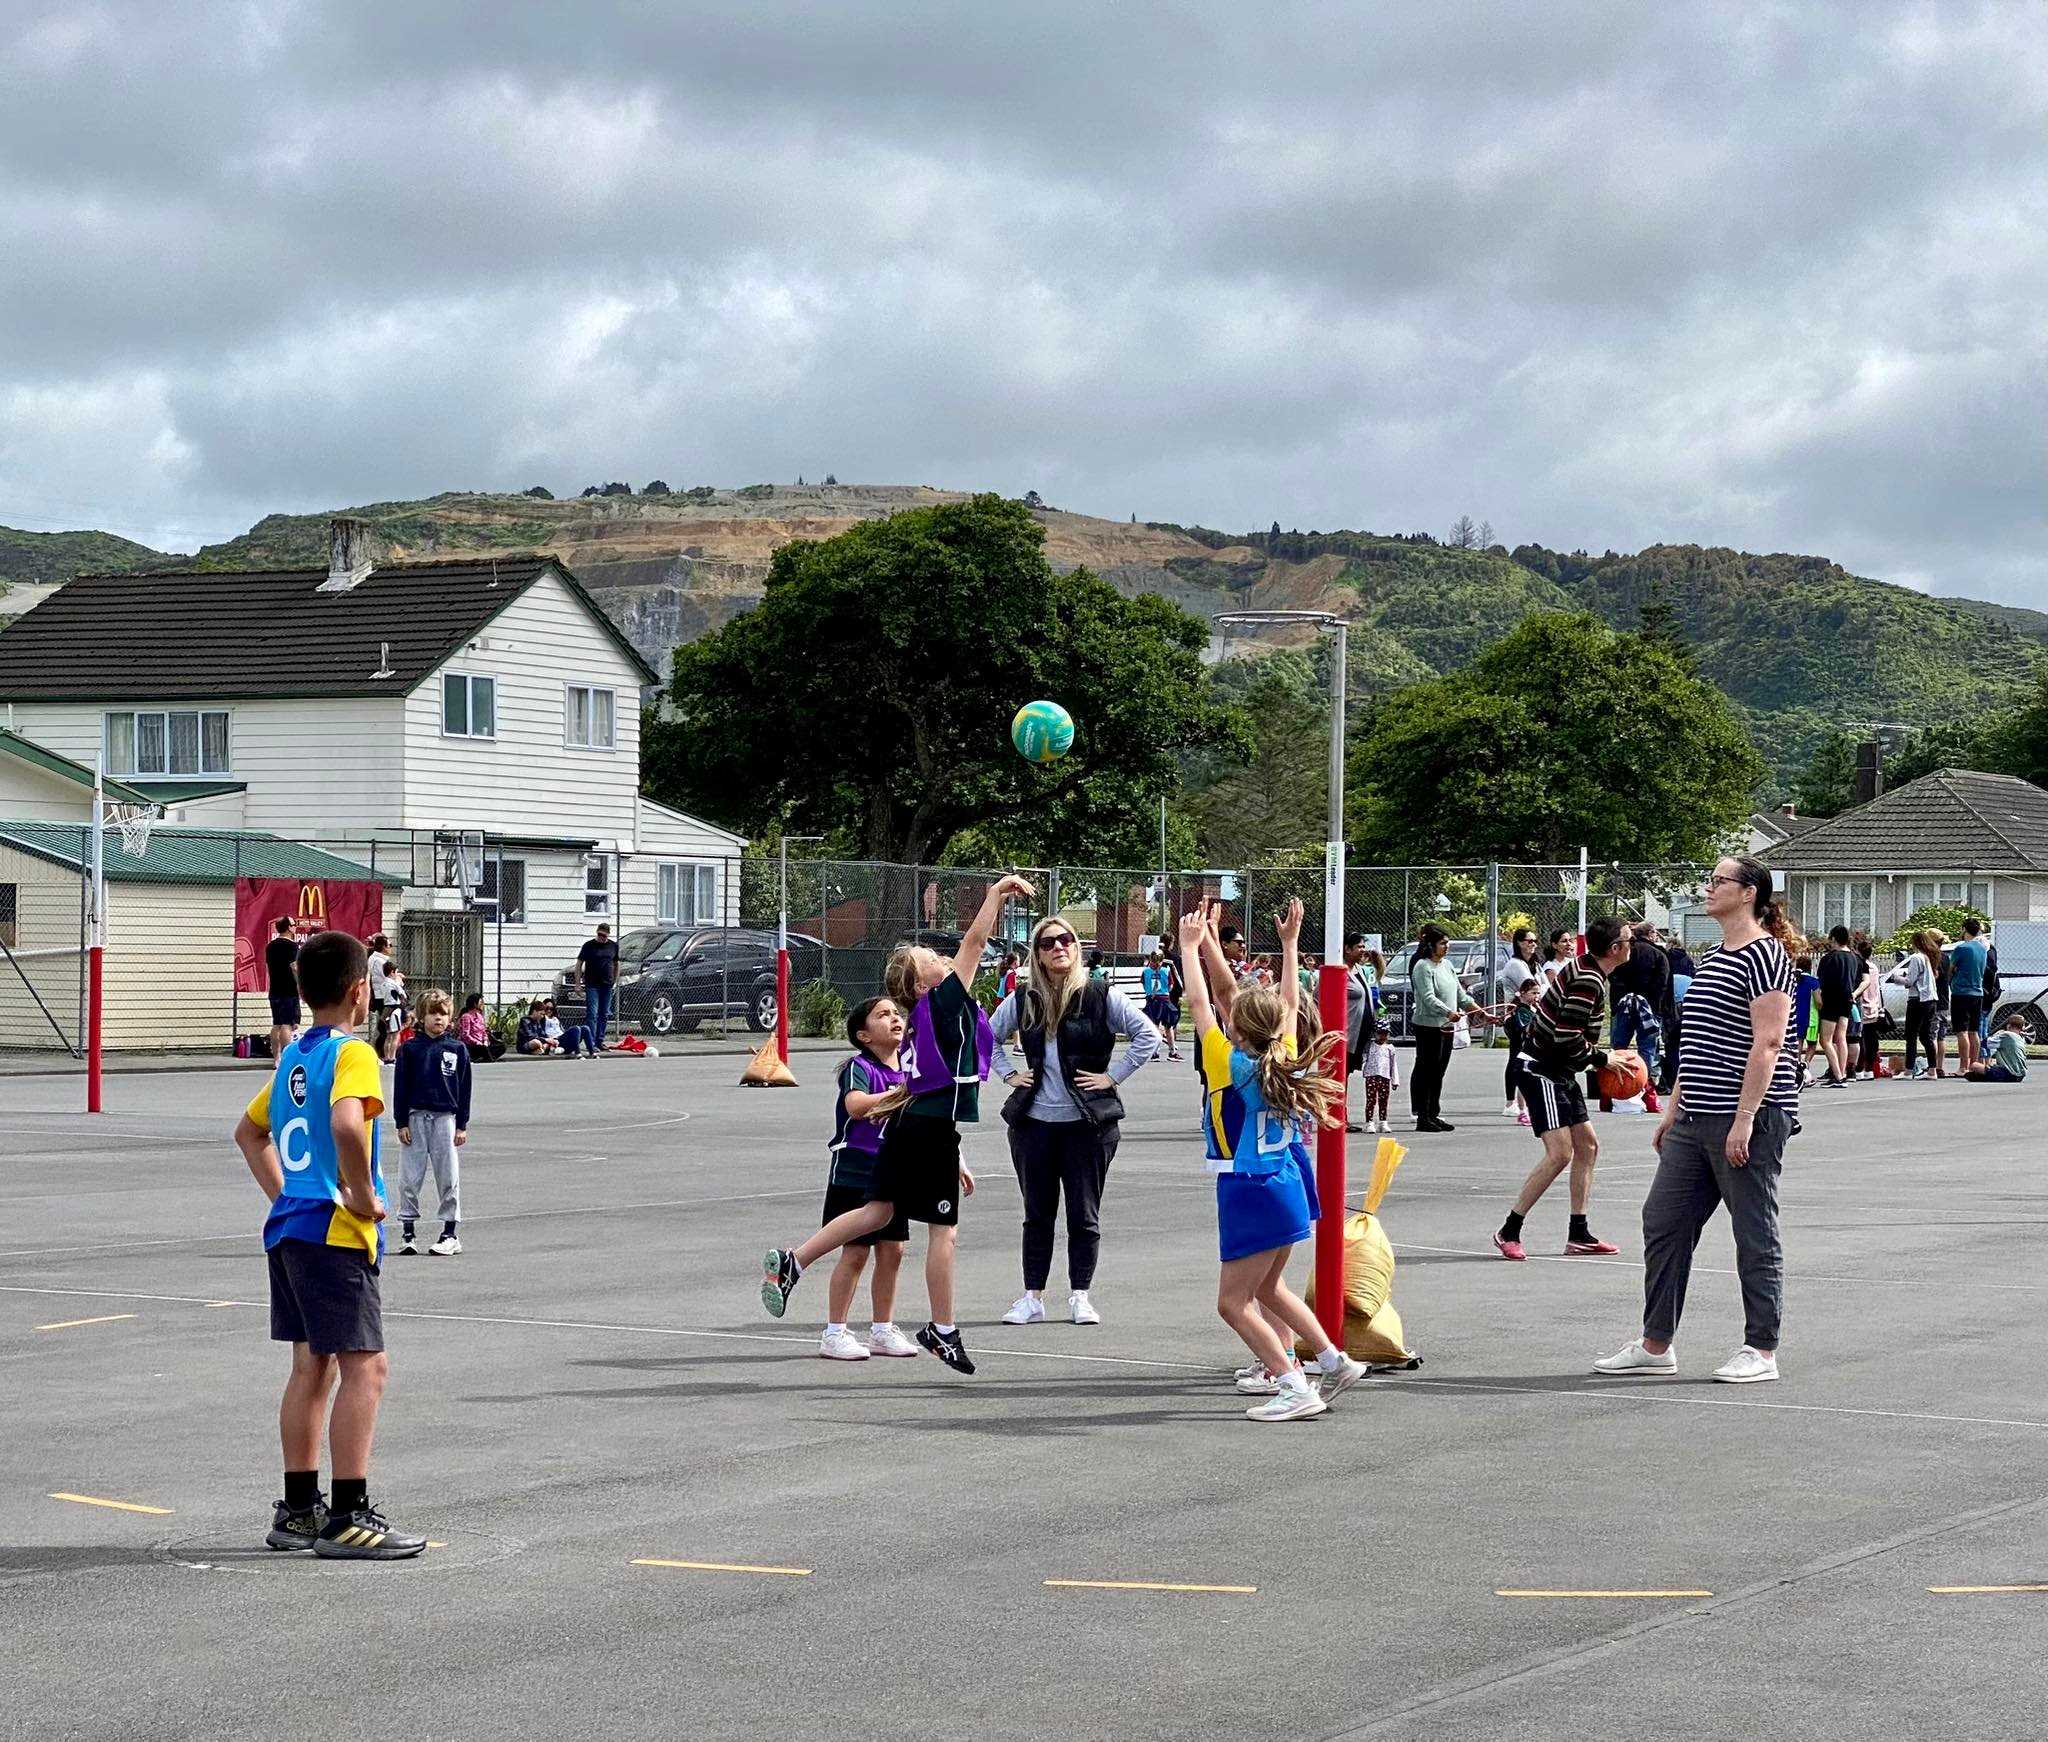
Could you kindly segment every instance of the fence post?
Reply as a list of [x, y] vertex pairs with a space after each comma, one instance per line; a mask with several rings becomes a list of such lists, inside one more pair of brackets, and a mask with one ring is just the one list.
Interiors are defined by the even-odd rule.
[[1486, 1002], [1495, 1002], [1494, 994], [1500, 989], [1496, 979], [1495, 950], [1501, 934], [1500, 889], [1500, 867], [1498, 862], [1489, 862], [1487, 878], [1487, 942], [1483, 971], [1487, 992]]

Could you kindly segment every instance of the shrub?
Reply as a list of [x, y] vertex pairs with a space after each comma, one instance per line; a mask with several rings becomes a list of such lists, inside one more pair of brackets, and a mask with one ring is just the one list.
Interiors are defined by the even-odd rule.
[[664, 496], [670, 494], [670, 488], [664, 480], [656, 479], [647, 483], [639, 493], [643, 496]]
[[525, 497], [541, 500], [554, 500], [552, 492], [543, 486], [536, 485], [527, 489], [523, 493]]
[[1941, 930], [1951, 942], [1961, 937], [1963, 920], [1974, 916], [1988, 928], [1989, 917], [1972, 906], [1953, 904], [1929, 904], [1914, 911], [1900, 928], [1880, 947], [1901, 954], [1912, 947], [1911, 939], [1914, 932], [1931, 928]]
[[739, 488], [735, 493], [738, 497], [749, 500], [760, 500], [772, 497], [775, 487], [772, 483], [758, 483]]
[[828, 981], [817, 980], [806, 983], [794, 990], [791, 1006], [791, 1024], [794, 1032], [809, 1037], [831, 1037], [842, 1033], [848, 1008], [842, 996]]

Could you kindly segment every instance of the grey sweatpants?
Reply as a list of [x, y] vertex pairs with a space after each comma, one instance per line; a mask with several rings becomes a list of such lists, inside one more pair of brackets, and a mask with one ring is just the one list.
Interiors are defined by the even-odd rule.
[[455, 1113], [413, 1111], [408, 1122], [413, 1142], [403, 1147], [400, 1211], [401, 1221], [410, 1224], [418, 1219], [420, 1193], [430, 1164], [440, 1193], [439, 1215], [445, 1223], [459, 1220], [459, 1161], [455, 1144], [456, 1118]]
[[1777, 1349], [1783, 1305], [1782, 1252], [1778, 1211], [1778, 1184], [1791, 1121], [1785, 1111], [1766, 1106], [1755, 1117], [1748, 1163], [1738, 1169], [1727, 1162], [1724, 1145], [1734, 1116], [1681, 1113], [1662, 1143], [1658, 1168], [1642, 1211], [1645, 1263], [1644, 1337], [1665, 1343], [1674, 1340], [1683, 1309], [1694, 1252], [1703, 1229], [1721, 1204], [1729, 1209], [1746, 1320], [1745, 1343], [1763, 1352]]

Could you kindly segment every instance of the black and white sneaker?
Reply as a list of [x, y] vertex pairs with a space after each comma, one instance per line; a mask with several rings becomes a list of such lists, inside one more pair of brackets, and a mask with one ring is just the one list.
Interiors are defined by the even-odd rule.
[[801, 1274], [792, 1251], [778, 1248], [769, 1248], [764, 1259], [764, 1279], [760, 1290], [763, 1307], [772, 1316], [779, 1319], [784, 1316], [789, 1298]]
[[314, 1553], [321, 1558], [394, 1560], [418, 1556], [426, 1546], [426, 1538], [393, 1529], [376, 1509], [367, 1503], [347, 1514], [333, 1514], [313, 1542]]
[[323, 1495], [312, 1507], [295, 1512], [282, 1500], [275, 1503], [273, 1523], [265, 1538], [268, 1548], [281, 1551], [301, 1551], [313, 1548], [315, 1540], [329, 1523], [329, 1512]]
[[933, 1322], [928, 1322], [916, 1334], [917, 1343], [957, 1372], [972, 1375], [977, 1369], [965, 1350], [963, 1341], [957, 1329], [949, 1333], [940, 1333]]

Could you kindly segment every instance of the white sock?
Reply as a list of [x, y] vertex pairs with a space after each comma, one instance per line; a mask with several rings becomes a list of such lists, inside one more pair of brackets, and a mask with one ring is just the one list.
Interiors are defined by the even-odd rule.
[[942, 1335], [951, 1335], [955, 1333], [956, 1327], [953, 1323], [940, 1324], [934, 1321], [933, 1329]]
[[1333, 1346], [1324, 1350], [1317, 1358], [1320, 1369], [1326, 1373], [1336, 1372], [1344, 1365], [1345, 1355]]
[[871, 1335], [885, 1329], [894, 1329], [894, 1320], [888, 1321], [874, 1320], [871, 1324]]
[[1292, 1368], [1278, 1377], [1281, 1385], [1292, 1389], [1305, 1391], [1309, 1388], [1307, 1376], [1298, 1368]]
[[825, 1327], [824, 1334], [828, 1336], [846, 1331], [847, 1327], [844, 1323], [828, 1323]]

